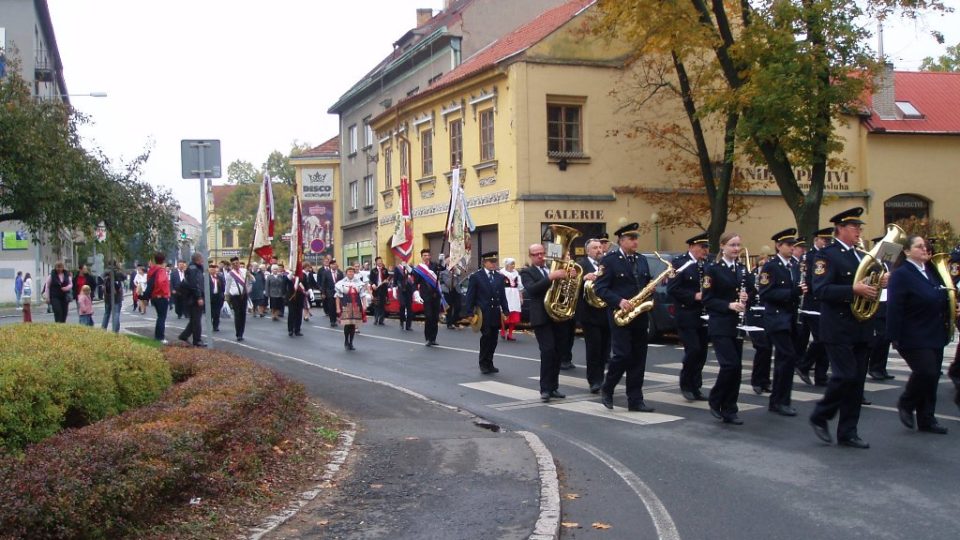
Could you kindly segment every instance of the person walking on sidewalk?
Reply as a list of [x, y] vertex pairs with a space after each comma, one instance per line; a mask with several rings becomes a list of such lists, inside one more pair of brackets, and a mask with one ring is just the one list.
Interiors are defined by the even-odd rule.
[[225, 278], [218, 265], [210, 264], [209, 270], [208, 284], [210, 292], [210, 303], [212, 328], [213, 332], [219, 332], [220, 322], [222, 312], [225, 299]]
[[200, 253], [194, 253], [186, 272], [184, 281], [182, 282], [178, 293], [183, 295], [184, 307], [189, 315], [189, 323], [179, 337], [181, 341], [188, 342], [192, 337], [192, 344], [197, 347], [203, 347], [207, 346], [202, 341], [202, 332], [201, 319], [203, 315], [204, 303], [203, 280], [207, 279], [204, 267], [204, 256]]
[[23, 316], [23, 322], [26, 323], [32, 322], [31, 306], [33, 285], [31, 275], [30, 273], [26, 273], [23, 281], [22, 294], [21, 296]]
[[165, 255], [161, 252], [156, 252], [147, 275], [147, 282], [144, 293], [146, 298], [153, 304], [157, 314], [155, 325], [155, 340], [165, 344], [165, 323], [169, 307], [171, 293], [169, 276], [165, 264]]
[[72, 277], [65, 269], [63, 261], [58, 261], [47, 280], [46, 289], [48, 297], [48, 301], [54, 314], [54, 319], [56, 323], [65, 323], [67, 318], [72, 288]]
[[[117, 267], [116, 263], [110, 263], [114, 267], [112, 271], [108, 268], [104, 275], [105, 286], [104, 293], [104, 314], [101, 325], [101, 329], [106, 329], [112, 318], [112, 331], [118, 334], [120, 326], [120, 316], [124, 295], [124, 284], [127, 278], [125, 274]], [[113, 282], [111, 287], [111, 273]]]
[[340, 321], [344, 329], [344, 345], [347, 350], [355, 350], [353, 343], [355, 334], [359, 325], [366, 322], [366, 309], [364, 298], [365, 286], [354, 268], [347, 266], [345, 277], [335, 285], [336, 310]]
[[83, 285], [80, 290], [77, 300], [78, 313], [79, 317], [79, 324], [92, 327], [93, 325], [93, 307], [91, 294], [92, 290], [89, 285]]
[[18, 271], [16, 275], [14, 286], [14, 292], [15, 292], [17, 308], [18, 310], [22, 309], [22, 301], [23, 286], [24, 280], [22, 271]]

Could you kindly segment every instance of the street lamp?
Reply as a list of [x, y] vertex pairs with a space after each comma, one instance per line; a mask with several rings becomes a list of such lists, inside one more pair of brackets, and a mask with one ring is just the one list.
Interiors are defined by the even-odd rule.
[[655, 250], [658, 251], [660, 250], [659, 237], [659, 225], [660, 217], [657, 212], [653, 212], [650, 217], [650, 222], [654, 225], [655, 235]]

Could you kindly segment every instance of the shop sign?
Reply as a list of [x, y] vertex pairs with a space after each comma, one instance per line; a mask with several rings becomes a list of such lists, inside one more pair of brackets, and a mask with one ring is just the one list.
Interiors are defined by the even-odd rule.
[[329, 168], [323, 168], [321, 169], [303, 169], [302, 175], [303, 191], [303, 200], [333, 200], [333, 180], [334, 176], [333, 169]]
[[548, 220], [571, 221], [583, 220], [586, 221], [604, 221], [604, 210], [570, 209], [548, 209], [544, 211], [544, 218]]

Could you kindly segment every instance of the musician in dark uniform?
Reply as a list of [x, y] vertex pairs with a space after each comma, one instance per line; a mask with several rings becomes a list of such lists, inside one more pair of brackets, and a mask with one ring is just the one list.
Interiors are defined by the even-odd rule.
[[695, 265], [690, 266], [667, 281], [667, 294], [672, 298], [677, 309], [676, 318], [678, 329], [678, 336], [684, 348], [683, 364], [679, 381], [681, 394], [689, 401], [707, 401], [701, 391], [702, 383], [702, 372], [707, 356], [708, 337], [706, 324], [702, 318], [703, 309], [701, 285], [704, 269], [704, 262], [709, 251], [709, 236], [705, 233], [693, 237], [687, 240], [688, 252], [676, 257], [672, 262], [673, 268], [678, 269], [689, 261], [696, 261]]
[[544, 304], [544, 300], [551, 285], [556, 280], [569, 278], [569, 273], [564, 268], [550, 271], [546, 263], [546, 248], [541, 244], [532, 244], [528, 251], [530, 264], [519, 272], [524, 289], [523, 293], [529, 300], [529, 324], [533, 328], [540, 352], [540, 397], [545, 402], [553, 398], [566, 398], [559, 390], [560, 357], [557, 348], [557, 333], [566, 325], [558, 325], [548, 314]]
[[[886, 294], [881, 292], [879, 307], [877, 313], [872, 319], [874, 332], [871, 342], [871, 349], [868, 364], [868, 375], [874, 380], [881, 381], [896, 378], [887, 372], [887, 366], [891, 342], [887, 337], [886, 332], [888, 303]], [[883, 240], [883, 236], [870, 240], [875, 245]], [[892, 270], [887, 263], [882, 263], [888, 272]]]
[[911, 368], [911, 374], [897, 405], [901, 421], [908, 428], [931, 433], [946, 434], [948, 429], [938, 423], [934, 415], [939, 381], [943, 362], [944, 348], [949, 342], [948, 327], [950, 320], [947, 292], [939, 274], [929, 262], [931, 254], [923, 237], [911, 235], [908, 239], [896, 269], [889, 278], [887, 330], [886, 334]]
[[[591, 393], [598, 393], [603, 382], [605, 368], [609, 359], [611, 347], [610, 330], [606, 309], [591, 306], [584, 298], [580, 298], [577, 307], [577, 318], [583, 331], [586, 362], [586, 377]], [[587, 256], [578, 261], [584, 272], [584, 283], [596, 280], [600, 267], [600, 260], [603, 256], [602, 245], [598, 239], [589, 239], [585, 244]]]
[[[805, 282], [808, 287], [808, 291], [802, 298], [800, 320], [812, 336], [812, 340], [808, 345], [796, 368], [796, 373], [806, 385], [827, 386], [827, 372], [829, 365], [827, 360], [825, 348], [820, 338], [820, 315], [820, 303], [809, 289], [812, 285], [814, 265], [813, 261], [817, 258], [817, 253], [832, 242], [834, 229], [832, 226], [818, 230], [815, 234], [813, 244], [806, 256], [805, 273]], [[810, 369], [814, 370], [814, 379], [810, 378]]]
[[414, 285], [414, 279], [411, 273], [411, 267], [402, 261], [395, 268], [393, 275], [393, 284], [396, 289], [396, 295], [399, 307], [398, 316], [401, 330], [412, 331], [413, 312], [412, 309]]
[[708, 316], [708, 334], [715, 350], [720, 369], [708, 399], [711, 415], [727, 424], [742, 425], [743, 421], [738, 416], [738, 400], [742, 374], [742, 354], [743, 340], [737, 327], [745, 310], [752, 284], [746, 268], [737, 262], [741, 248], [741, 238], [737, 233], [727, 232], [720, 237], [720, 253], [716, 261], [706, 265], [703, 284], [703, 300]]
[[[955, 387], [954, 402], [960, 408], [960, 344], [958, 344], [953, 361], [948, 370], [948, 374]], [[957, 245], [951, 253], [949, 263], [949, 272], [954, 283], [960, 290], [960, 245]], [[960, 317], [958, 317], [958, 330], [960, 330]]]
[[791, 397], [794, 368], [797, 360], [795, 329], [796, 315], [800, 297], [807, 285], [800, 285], [795, 260], [791, 257], [794, 245], [797, 239], [795, 227], [775, 233], [772, 238], [776, 245], [777, 252], [761, 269], [757, 286], [760, 301], [764, 304], [763, 326], [775, 350], [773, 380], [768, 407], [770, 411], [785, 416], [796, 416], [796, 411], [791, 405]]
[[653, 408], [645, 404], [642, 390], [648, 346], [648, 313], [641, 314], [625, 326], [618, 326], [613, 318], [617, 309], [633, 310], [630, 299], [636, 296], [652, 279], [647, 261], [637, 250], [639, 242], [638, 223], [631, 223], [616, 231], [619, 248], [606, 254], [600, 262], [605, 271], [595, 282], [595, 292], [606, 302], [611, 336], [612, 355], [601, 391], [601, 402], [608, 409], [613, 409], [613, 391], [626, 372], [626, 391], [629, 411], [654, 412]]
[[[745, 323], [750, 326], [758, 328], [760, 330], [752, 330], [748, 333], [754, 349], [753, 365], [751, 371], [751, 383], [753, 391], [758, 395], [772, 392], [770, 378], [772, 355], [772, 345], [766, 332], [762, 329], [764, 308], [754, 289], [748, 301], [748, 308], [745, 315]], [[763, 265], [771, 259], [772, 254], [764, 254], [757, 262], [757, 266], [753, 268], [751, 275], [754, 285], [757, 282]], [[768, 246], [763, 246], [768, 250]]]
[[439, 281], [440, 266], [431, 262], [431, 254], [429, 249], [425, 248], [421, 250], [421, 263], [414, 268], [415, 284], [417, 290], [423, 303], [425, 346], [434, 346], [438, 344], [436, 340], [439, 326], [439, 315], [444, 303]]
[[466, 297], [466, 307], [467, 313], [473, 313], [476, 307], [480, 309], [483, 320], [480, 331], [479, 367], [482, 374], [488, 374], [500, 372], [493, 364], [493, 358], [498, 342], [498, 333], [501, 326], [501, 315], [508, 315], [510, 311], [505, 292], [505, 277], [497, 271], [498, 253], [493, 251], [481, 255], [483, 267], [469, 276]]
[[862, 402], [872, 328], [871, 321], [858, 321], [851, 310], [852, 301], [858, 296], [875, 301], [880, 293], [877, 288], [860, 282], [854, 283], [854, 277], [862, 256], [856, 249], [864, 222], [860, 218], [864, 208], [856, 207], [833, 216], [831, 220], [836, 226], [834, 243], [818, 252], [813, 264], [812, 292], [821, 303], [820, 334], [826, 349], [832, 372], [823, 398], [819, 401], [810, 417], [810, 422], [818, 438], [829, 443], [831, 438], [827, 422], [838, 413], [837, 438], [839, 445], [863, 449], [869, 448], [869, 444], [860, 438], [857, 429]]
[[[793, 279], [795, 284], [806, 283], [805, 270], [811, 260], [807, 257], [808, 248], [806, 238], [802, 236], [798, 236], [793, 246], [791, 258], [792, 265], [791, 269]], [[794, 320], [794, 340], [796, 356], [795, 367], [805, 353], [809, 343], [810, 333], [809, 327], [801, 322], [798, 313], [795, 313]], [[799, 300], [796, 307], [799, 311]]]

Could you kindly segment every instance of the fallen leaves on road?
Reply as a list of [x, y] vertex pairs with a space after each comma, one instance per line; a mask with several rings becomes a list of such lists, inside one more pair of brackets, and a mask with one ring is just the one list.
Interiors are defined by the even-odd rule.
[[383, 488], [383, 484], [370, 484], [369, 488], [370, 487], [372, 489], [379, 489]]
[[568, 493], [563, 495], [564, 499], [569, 500], [575, 500], [579, 498], [580, 498], [579, 494], [573, 493]]
[[596, 529], [604, 530], [612, 528], [612, 526], [608, 524], [600, 522], [593, 522], [592, 527]]
[[561, 522], [561, 526], [564, 528], [581, 528], [579, 524], [580, 523], [572, 522]]

